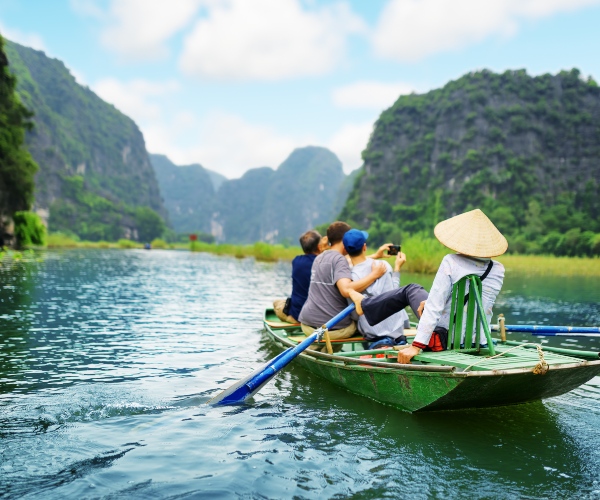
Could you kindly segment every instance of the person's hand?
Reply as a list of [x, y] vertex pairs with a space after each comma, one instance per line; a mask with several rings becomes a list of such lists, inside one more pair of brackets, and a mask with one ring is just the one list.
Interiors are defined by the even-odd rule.
[[385, 274], [387, 269], [384, 262], [380, 262], [374, 261], [372, 265], [372, 272], [376, 277], [377, 279]]
[[320, 241], [318, 246], [319, 252], [320, 253], [328, 249], [329, 249], [329, 244], [327, 236], [323, 236]]
[[379, 247], [379, 249], [370, 257], [374, 259], [379, 259], [383, 257], [385, 251], [389, 250], [389, 247], [393, 244], [391, 243], [386, 243]]
[[364, 297], [363, 295], [351, 289], [349, 291], [349, 295], [350, 299], [354, 302], [355, 305], [355, 309], [358, 315], [363, 315], [363, 312], [361, 304]]
[[403, 364], [407, 364], [411, 363], [411, 359], [422, 351], [419, 348], [411, 345], [411, 346], [405, 349], [398, 351], [398, 363]]
[[417, 311], [419, 319], [422, 315], [425, 307], [426, 301], [421, 301], [420, 306], [419, 304]]
[[399, 272], [401, 268], [406, 262], [406, 256], [403, 252], [399, 252], [396, 256], [394, 267], [394, 272]]

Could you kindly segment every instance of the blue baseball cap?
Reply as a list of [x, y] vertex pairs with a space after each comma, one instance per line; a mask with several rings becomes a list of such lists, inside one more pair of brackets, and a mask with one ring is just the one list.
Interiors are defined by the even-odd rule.
[[351, 229], [346, 232], [343, 238], [343, 243], [345, 248], [347, 252], [351, 254], [356, 253], [362, 250], [363, 246], [368, 238], [368, 232], [362, 231], [355, 229]]

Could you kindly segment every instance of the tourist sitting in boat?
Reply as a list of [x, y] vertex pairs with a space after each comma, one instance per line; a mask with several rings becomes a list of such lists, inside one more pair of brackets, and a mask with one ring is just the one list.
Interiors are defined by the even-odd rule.
[[[343, 242], [343, 237], [351, 228], [346, 222], [337, 221], [328, 226], [327, 233], [330, 249], [316, 257], [313, 263], [307, 300], [300, 313], [299, 318], [303, 332], [308, 336], [347, 307], [347, 300], [350, 290], [362, 291], [387, 271], [382, 262], [373, 262], [370, 272], [365, 277], [353, 282], [349, 265], [345, 257], [346, 253]], [[348, 338], [354, 335], [356, 331], [356, 323], [349, 317], [340, 321], [329, 333], [331, 340]], [[372, 257], [381, 258], [386, 247], [382, 245]]]
[[303, 234], [299, 239], [300, 244], [304, 254], [295, 257], [292, 262], [292, 292], [290, 297], [286, 299], [278, 299], [273, 302], [274, 311], [278, 318], [285, 322], [292, 323], [298, 323], [297, 319], [303, 306], [306, 301], [310, 284], [311, 269], [315, 258], [319, 255], [326, 244], [325, 237], [322, 237], [316, 230], [310, 230]]
[[[476, 209], [440, 222], [434, 229], [434, 234], [442, 244], [459, 253], [446, 255], [443, 259], [436, 275], [421, 318], [419, 322], [416, 336], [411, 346], [398, 352], [398, 363], [409, 363], [412, 358], [423, 350], [439, 351], [447, 349], [448, 329], [450, 319], [451, 295], [453, 285], [466, 275], [475, 274], [482, 278], [482, 298], [488, 324], [491, 322], [492, 310], [496, 298], [502, 287], [505, 271], [503, 265], [491, 258], [505, 253], [508, 246], [507, 240], [481, 210]], [[363, 314], [369, 324], [375, 325], [407, 306], [406, 297], [402, 296], [399, 289], [373, 297], [366, 298], [360, 293], [350, 292], [350, 296], [356, 306], [357, 314]], [[486, 343], [485, 337], [482, 333], [481, 346]]]
[[[373, 326], [368, 323], [364, 315], [360, 316], [358, 322], [358, 330], [370, 344], [369, 349], [375, 349], [387, 346], [402, 345], [407, 344], [403, 329], [409, 326], [408, 314], [402, 309], [379, 323]], [[353, 281], [357, 281], [369, 274], [374, 260], [366, 256], [368, 232], [352, 229], [343, 236], [344, 248], [350, 257], [353, 265], [351, 272]], [[393, 269], [388, 262], [382, 261], [386, 268], [386, 272], [363, 292], [364, 297], [373, 297], [389, 291], [400, 289], [400, 270], [406, 261], [406, 255], [400, 251], [396, 256]], [[416, 311], [421, 303], [427, 299], [428, 293], [419, 284], [410, 284], [405, 287], [405, 294], [410, 297], [416, 307], [415, 314], [421, 314]]]

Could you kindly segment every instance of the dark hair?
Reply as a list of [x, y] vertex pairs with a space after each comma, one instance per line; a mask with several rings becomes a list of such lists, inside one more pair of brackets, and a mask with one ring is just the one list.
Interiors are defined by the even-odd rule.
[[351, 253], [346, 249], [347, 252], [350, 257], [356, 257], [362, 254], [362, 247], [361, 249], [355, 252]]
[[303, 234], [299, 239], [300, 244], [304, 253], [306, 254], [310, 254], [318, 252], [321, 236], [318, 232], [314, 230], [310, 230]]
[[344, 236], [351, 228], [347, 223], [340, 221], [336, 221], [329, 226], [327, 230], [327, 235], [329, 243], [332, 246], [342, 241]]

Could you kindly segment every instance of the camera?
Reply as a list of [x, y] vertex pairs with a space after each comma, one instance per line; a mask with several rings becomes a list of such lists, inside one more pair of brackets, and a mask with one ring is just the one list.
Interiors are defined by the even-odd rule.
[[390, 245], [390, 247], [388, 249], [388, 255], [398, 255], [401, 249], [401, 245]]

